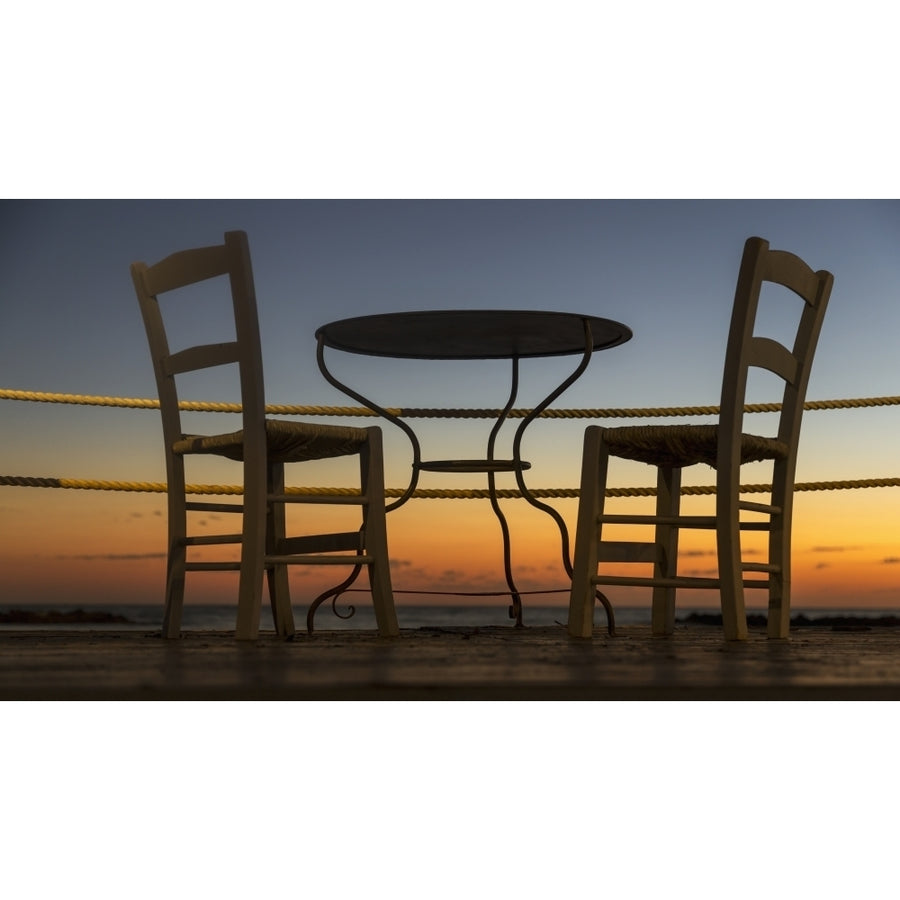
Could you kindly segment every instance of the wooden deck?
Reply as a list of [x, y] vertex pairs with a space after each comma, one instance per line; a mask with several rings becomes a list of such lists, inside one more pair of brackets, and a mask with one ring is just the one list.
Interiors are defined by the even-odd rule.
[[497, 627], [405, 630], [396, 639], [382, 639], [371, 631], [325, 631], [285, 642], [270, 634], [248, 644], [236, 642], [230, 634], [188, 632], [180, 640], [166, 641], [154, 633], [127, 631], [0, 630], [0, 700], [619, 700], [769, 700], [900, 699], [900, 629], [887, 627], [840, 631], [818, 626], [795, 629], [788, 641], [769, 641], [762, 630], [752, 629], [748, 642], [725, 643], [718, 627], [681, 625], [671, 638], [653, 638], [647, 626], [622, 626], [614, 639], [598, 630], [593, 640], [574, 640], [558, 627]]

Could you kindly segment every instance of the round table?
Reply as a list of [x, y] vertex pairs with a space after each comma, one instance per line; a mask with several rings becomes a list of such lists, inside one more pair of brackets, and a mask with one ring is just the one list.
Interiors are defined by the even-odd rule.
[[621, 323], [600, 317], [563, 312], [527, 310], [461, 310], [455, 309], [405, 312], [371, 315], [339, 320], [320, 327], [315, 334], [327, 347], [347, 352], [381, 357], [451, 360], [549, 357], [584, 353], [587, 339], [585, 325], [590, 327], [591, 350], [602, 350], [624, 343], [632, 337], [631, 329]]

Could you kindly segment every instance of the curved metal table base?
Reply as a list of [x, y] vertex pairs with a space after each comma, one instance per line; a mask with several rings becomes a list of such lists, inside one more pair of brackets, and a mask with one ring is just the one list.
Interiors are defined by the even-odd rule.
[[[337, 389], [396, 426], [407, 436], [412, 448], [411, 478], [408, 487], [400, 497], [386, 506], [386, 513], [405, 505], [417, 488], [420, 471], [486, 472], [491, 506], [500, 526], [503, 543], [504, 572], [511, 599], [508, 616], [515, 621], [515, 627], [523, 627], [523, 607], [520, 593], [513, 578], [511, 562], [511, 542], [508, 522], [498, 502], [495, 479], [497, 471], [513, 471], [519, 491], [532, 506], [550, 516], [560, 530], [562, 563], [570, 579], [573, 573], [568, 530], [564, 520], [556, 510], [533, 496], [524, 481], [523, 473], [531, 464], [521, 459], [521, 443], [526, 429], [548, 406], [583, 374], [593, 354], [593, 341], [589, 322], [584, 319], [585, 345], [581, 360], [573, 372], [526, 416], [518, 426], [513, 438], [513, 460], [495, 460], [494, 453], [496, 439], [512, 408], [518, 393], [519, 373], [519, 357], [513, 355], [511, 386], [508, 399], [489, 434], [486, 460], [449, 460], [422, 462], [419, 440], [411, 427], [396, 415], [336, 379], [325, 365], [323, 336], [319, 335], [317, 349], [318, 366], [325, 379]], [[307, 631], [312, 634], [314, 617], [321, 604], [331, 597], [333, 610], [340, 618], [349, 618], [356, 610], [352, 605], [345, 616], [337, 612], [336, 603], [339, 596], [354, 583], [362, 567], [356, 566], [350, 576], [341, 584], [322, 593], [311, 605], [307, 614]], [[615, 635], [614, 613], [608, 598], [598, 590], [596, 596], [606, 610], [608, 634]]]
[[320, 606], [331, 597], [332, 612], [339, 618], [348, 619], [355, 615], [356, 610], [353, 605], [348, 605], [348, 610], [345, 615], [337, 611], [337, 602], [341, 595], [355, 582], [362, 570], [362, 564], [357, 564], [347, 578], [338, 585], [323, 592], [311, 603], [307, 613], [307, 633], [312, 634], [314, 630], [314, 618]]

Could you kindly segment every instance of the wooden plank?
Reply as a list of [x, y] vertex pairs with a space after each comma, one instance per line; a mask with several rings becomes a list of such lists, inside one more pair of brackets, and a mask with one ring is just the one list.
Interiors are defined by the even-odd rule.
[[749, 344], [748, 361], [749, 365], [767, 369], [791, 384], [796, 384], [799, 367], [797, 358], [781, 343], [770, 338], [756, 336], [752, 338]]
[[592, 583], [599, 585], [651, 587], [664, 587], [710, 589], [719, 588], [721, 581], [717, 578], [705, 578], [682, 576], [671, 578], [663, 578], [632, 576], [617, 576], [600, 574], [591, 579]]
[[211, 247], [197, 248], [174, 253], [144, 271], [143, 280], [148, 294], [155, 295], [225, 274], [229, 271], [228, 260], [225, 246], [217, 245]]
[[189, 502], [185, 504], [186, 511], [202, 512], [243, 513], [243, 504], [214, 503], [196, 502]]
[[309, 553], [322, 553], [355, 550], [361, 550], [362, 539], [359, 531], [327, 534], [319, 534], [284, 538], [278, 541], [275, 547], [275, 553], [282, 555], [289, 555]]
[[627, 563], [656, 563], [660, 552], [655, 542], [621, 541], [600, 541], [598, 554], [600, 562]]
[[764, 259], [763, 276], [765, 280], [777, 283], [792, 290], [809, 303], [815, 299], [818, 293], [819, 274], [815, 271], [799, 257], [787, 251], [777, 250], [768, 250]]
[[368, 565], [374, 562], [374, 557], [367, 555], [334, 555], [330, 556], [320, 555], [287, 556], [281, 555], [266, 555], [265, 560], [266, 565], [274, 565], [279, 564], [286, 565], [297, 564], [316, 565]]
[[683, 528], [714, 529], [717, 523], [716, 516], [671, 516], [649, 515], [604, 515], [598, 517], [598, 521], [604, 524], [667, 525], [672, 525]]
[[768, 504], [762, 504], [744, 501], [739, 501], [738, 507], [741, 511], [754, 512], [770, 515], [776, 515], [781, 513], [781, 507]]
[[239, 344], [235, 341], [222, 343], [201, 345], [185, 349], [169, 356], [162, 360], [163, 369], [167, 375], [174, 375], [206, 368], [239, 362]]
[[268, 496], [269, 502], [333, 505], [350, 505], [363, 506], [369, 503], [368, 497], [358, 495], [340, 495], [306, 494], [276, 494]]
[[183, 539], [183, 545], [188, 546], [230, 544], [241, 543], [242, 539], [242, 534], [207, 535], [189, 536]]

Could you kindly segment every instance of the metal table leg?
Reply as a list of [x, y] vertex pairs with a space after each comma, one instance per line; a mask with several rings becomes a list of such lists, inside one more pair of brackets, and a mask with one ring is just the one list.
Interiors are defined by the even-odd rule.
[[419, 441], [412, 428], [397, 416], [336, 379], [327, 368], [324, 358], [324, 341], [320, 335], [317, 347], [317, 360], [320, 371], [328, 382], [342, 392], [398, 427], [404, 432], [410, 441], [413, 453], [411, 481], [402, 496], [386, 507], [386, 513], [397, 509], [409, 500], [417, 486], [421, 462], [421, 451]]
[[[500, 524], [503, 541], [504, 565], [505, 576], [512, 602], [509, 608], [509, 617], [515, 619], [516, 627], [523, 627], [523, 612], [521, 596], [514, 582], [511, 565], [511, 542], [508, 524], [505, 516], [500, 507], [496, 492], [496, 472], [490, 469], [487, 471], [489, 496], [492, 509]], [[494, 451], [496, 439], [515, 401], [518, 390], [518, 358], [514, 357], [512, 361], [512, 374], [510, 394], [507, 403], [499, 415], [490, 433], [487, 446], [487, 462], [494, 462]], [[521, 458], [514, 456], [516, 477], [521, 478]]]
[[[385, 507], [385, 511], [389, 512], [400, 507], [409, 500], [417, 486], [420, 468], [421, 454], [419, 442], [413, 430], [397, 416], [352, 389], [335, 378], [327, 368], [324, 358], [324, 342], [320, 335], [317, 346], [317, 363], [322, 374], [328, 382], [345, 394], [398, 427], [406, 434], [411, 443], [413, 454], [412, 473], [409, 485], [401, 497]], [[355, 607], [350, 605], [346, 614], [339, 613], [336, 606], [338, 598], [355, 582], [362, 570], [362, 565], [356, 565], [348, 577], [341, 583], [323, 592], [311, 603], [307, 613], [307, 632], [313, 634], [315, 614], [324, 602], [331, 598], [333, 612], [340, 618], [351, 618], [355, 613]]]
[[[582, 375], [590, 361], [593, 350], [593, 339], [589, 322], [584, 319], [585, 347], [581, 361], [571, 375], [566, 379], [525, 417], [516, 430], [513, 443], [513, 458], [517, 463], [521, 463], [521, 444], [526, 429], [547, 407]], [[561, 545], [562, 561], [566, 572], [571, 580], [573, 573], [573, 568], [570, 553], [570, 542], [567, 527], [563, 518], [554, 508], [540, 501], [532, 495], [525, 482], [521, 465], [516, 465], [515, 470], [518, 488], [521, 494], [531, 505], [549, 515], [556, 523], [561, 535]], [[604, 607], [607, 618], [608, 633], [613, 636], [615, 632], [614, 613], [610, 602], [603, 592], [597, 591], [595, 595]]]

